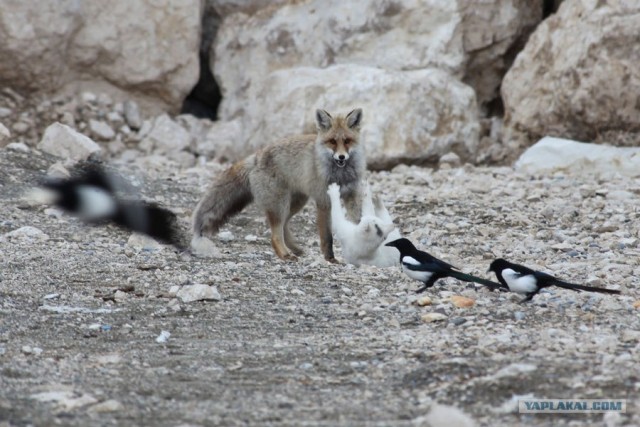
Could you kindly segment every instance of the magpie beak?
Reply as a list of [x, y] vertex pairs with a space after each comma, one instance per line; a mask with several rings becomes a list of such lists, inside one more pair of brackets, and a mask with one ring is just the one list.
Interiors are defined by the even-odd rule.
[[498, 283], [463, 273], [453, 266], [443, 261], [438, 259], [426, 252], [418, 250], [407, 238], [402, 238], [385, 244], [388, 246], [397, 248], [400, 253], [400, 261], [403, 271], [408, 277], [422, 282], [423, 286], [415, 292], [420, 293], [433, 286], [437, 280], [447, 277], [452, 277], [465, 282], [474, 282], [488, 287], [492, 289], [500, 289], [503, 287]]
[[578, 292], [582, 291], [603, 293], [610, 294], [620, 294], [619, 290], [592, 287], [570, 283], [561, 280], [544, 272], [533, 270], [525, 266], [509, 262], [500, 258], [493, 261], [489, 267], [489, 271], [493, 271], [501, 284], [513, 292], [525, 295], [524, 299], [519, 302], [522, 303], [529, 301], [544, 288], [554, 286], [572, 290]]

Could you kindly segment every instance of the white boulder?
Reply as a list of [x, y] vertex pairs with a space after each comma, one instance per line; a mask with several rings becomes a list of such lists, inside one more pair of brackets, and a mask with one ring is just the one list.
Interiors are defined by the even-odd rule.
[[640, 176], [640, 148], [618, 147], [579, 142], [558, 138], [546, 137], [525, 151], [515, 164], [516, 171], [531, 174], [545, 174], [560, 171], [567, 173], [581, 173], [604, 174], [616, 173], [632, 177]]

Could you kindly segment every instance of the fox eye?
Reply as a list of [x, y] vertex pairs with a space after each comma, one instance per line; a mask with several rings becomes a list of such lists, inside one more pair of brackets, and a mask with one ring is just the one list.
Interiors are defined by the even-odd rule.
[[329, 143], [332, 145], [336, 145], [337, 143], [338, 142], [334, 139], [330, 139], [332, 140], [329, 140]]
[[344, 143], [346, 144], [344, 145], [347, 145], [353, 142], [352, 141], [351, 139], [345, 139]]

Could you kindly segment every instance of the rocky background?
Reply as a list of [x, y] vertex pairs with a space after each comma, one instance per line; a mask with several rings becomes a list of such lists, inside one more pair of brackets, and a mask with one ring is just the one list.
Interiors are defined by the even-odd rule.
[[279, 137], [312, 129], [313, 111], [320, 106], [330, 111], [347, 111], [356, 106], [364, 108], [367, 125], [364, 130], [372, 169], [387, 169], [398, 164], [437, 165], [443, 157], [449, 161], [476, 164], [508, 164], [543, 135], [629, 146], [639, 145], [640, 111], [637, 95], [640, 83], [637, 29], [640, 24], [640, 6], [636, 1], [557, 0], [409, 1], [387, 0], [344, 1], [226, 0], [154, 0], [105, 2], [64, 0], [53, 5], [3, 1], [0, 24], [0, 123], [4, 124], [0, 144], [19, 142], [35, 147], [49, 124], [59, 121], [105, 143], [111, 155], [132, 158], [134, 149], [148, 154], [161, 135], [170, 135], [159, 152], [176, 154], [181, 167], [210, 160], [235, 160]]
[[[0, 1], [0, 425], [302, 425], [452, 425], [454, 417], [461, 425], [640, 425], [636, 397], [640, 388], [639, 216], [640, 172], [640, 2], [628, 0], [260, 0]], [[211, 178], [231, 162], [282, 136], [312, 130], [315, 108], [344, 113], [355, 107], [364, 108], [363, 138], [368, 149], [373, 190], [383, 197], [403, 234], [465, 270], [482, 276], [492, 257], [504, 256], [577, 282], [622, 289], [620, 298], [555, 291], [541, 295], [529, 306], [517, 305], [518, 297], [479, 290], [448, 280], [421, 300], [412, 292], [417, 287], [396, 270], [327, 265], [319, 255], [311, 205], [296, 219], [294, 227], [309, 249], [297, 264], [281, 263], [272, 253], [263, 216], [252, 208], [232, 221], [214, 241], [220, 250], [217, 260], [202, 260], [110, 227], [88, 227], [58, 210], [25, 202], [24, 193], [47, 176], [66, 177], [79, 161], [100, 158], [117, 168], [144, 197], [171, 208], [187, 231], [191, 211]], [[549, 417], [517, 414], [516, 397], [629, 398], [629, 414]]]

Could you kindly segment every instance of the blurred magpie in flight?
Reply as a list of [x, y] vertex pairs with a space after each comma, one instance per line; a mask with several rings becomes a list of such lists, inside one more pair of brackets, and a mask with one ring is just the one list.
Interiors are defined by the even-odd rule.
[[555, 286], [576, 291], [583, 291], [613, 294], [620, 294], [619, 290], [592, 287], [565, 282], [554, 277], [544, 272], [536, 271], [524, 266], [512, 263], [500, 258], [495, 260], [491, 263], [488, 271], [493, 271], [501, 284], [509, 288], [511, 292], [522, 294], [526, 296], [521, 303], [531, 300], [541, 289], [551, 286]]
[[71, 178], [65, 179], [48, 179], [41, 185], [40, 194], [34, 195], [47, 203], [57, 206], [89, 223], [97, 223], [108, 221], [128, 230], [145, 234], [159, 241], [182, 248], [176, 214], [155, 204], [135, 199], [120, 197], [118, 194], [127, 184], [97, 164], [90, 164], [79, 168]]
[[397, 248], [400, 253], [400, 262], [404, 273], [411, 278], [423, 282], [424, 286], [415, 292], [420, 293], [433, 286], [437, 280], [448, 277], [452, 277], [465, 282], [474, 282], [488, 287], [492, 289], [503, 289], [502, 285], [497, 283], [460, 272], [457, 268], [449, 264], [434, 257], [428, 253], [417, 249], [407, 238], [401, 238], [388, 243], [384, 246], [389, 246]]

